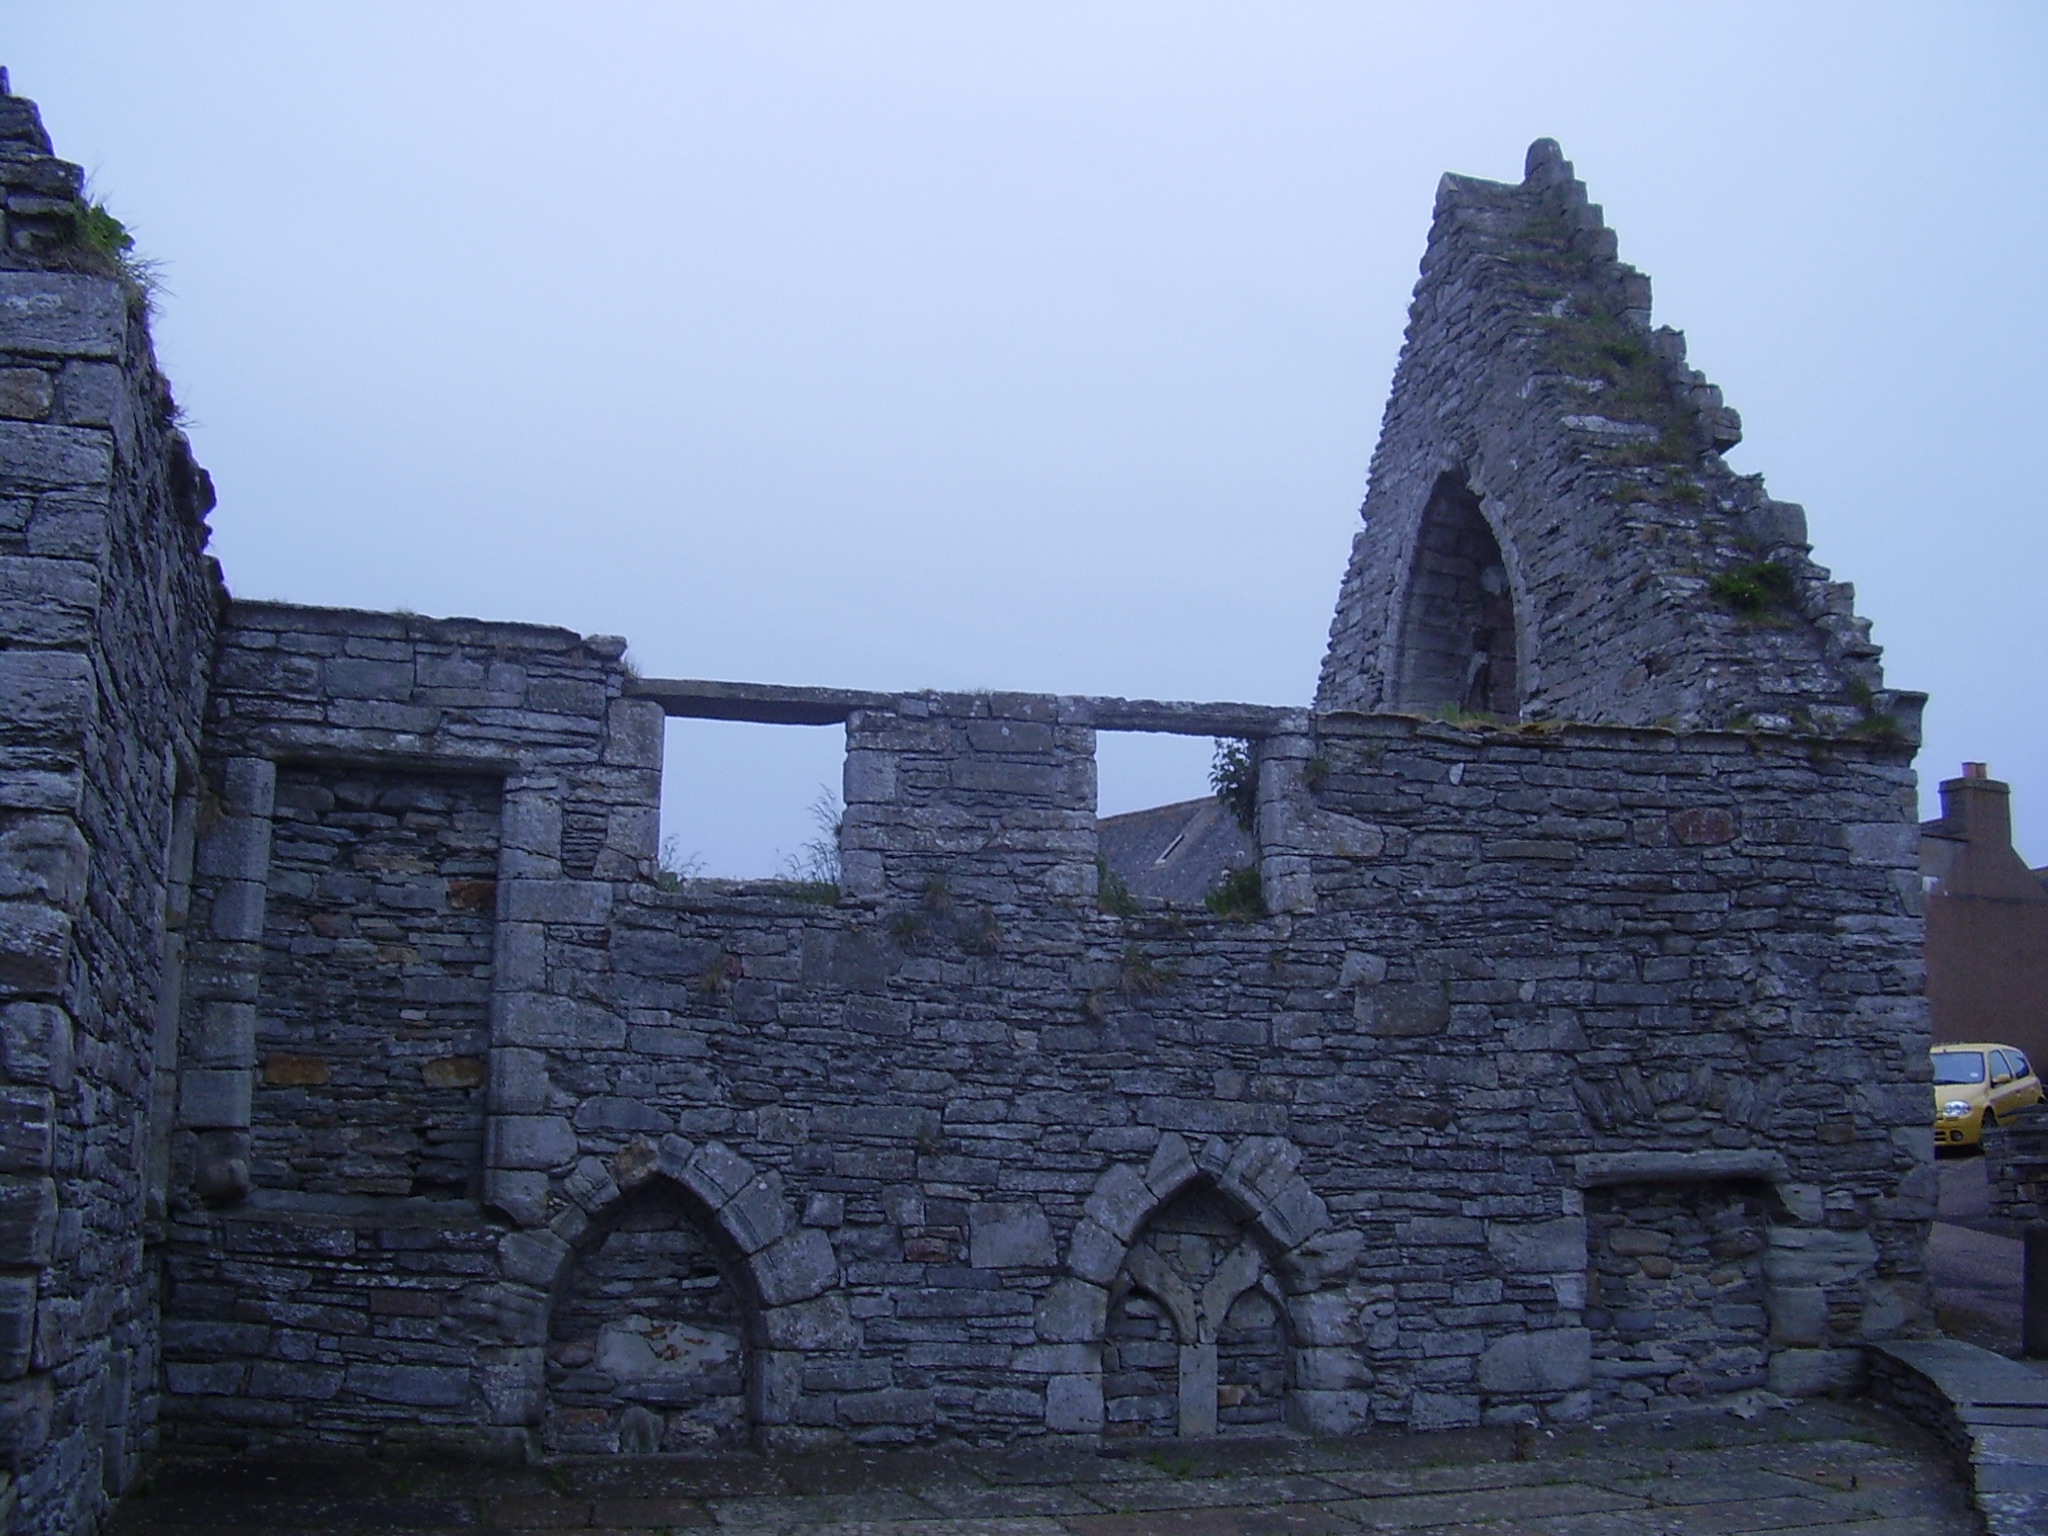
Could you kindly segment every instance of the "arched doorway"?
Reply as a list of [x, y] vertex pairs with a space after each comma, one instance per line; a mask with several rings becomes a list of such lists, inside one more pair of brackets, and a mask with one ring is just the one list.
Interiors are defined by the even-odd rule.
[[1509, 575], [1498, 541], [1473, 492], [1460, 476], [1441, 475], [1421, 518], [1406, 588], [1394, 671], [1397, 709], [1424, 711], [1448, 709], [1516, 718], [1520, 708], [1516, 614]]
[[1110, 1293], [1102, 1362], [1106, 1432], [1112, 1436], [1191, 1437], [1277, 1428], [1284, 1419], [1290, 1374], [1286, 1305], [1256, 1227], [1210, 1186], [1183, 1193], [1159, 1210], [1136, 1235]]
[[747, 1394], [752, 1316], [725, 1245], [683, 1189], [658, 1177], [627, 1196], [577, 1253], [557, 1294], [547, 1349], [547, 1406], [542, 1438], [549, 1452], [650, 1453], [742, 1444], [748, 1432]]

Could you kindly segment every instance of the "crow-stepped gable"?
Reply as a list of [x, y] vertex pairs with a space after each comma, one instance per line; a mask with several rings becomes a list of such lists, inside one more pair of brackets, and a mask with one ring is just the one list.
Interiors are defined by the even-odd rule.
[[1429, 240], [1318, 693], [1319, 708], [1478, 713], [1513, 719], [1844, 732], [1893, 716], [1866, 621], [1854, 615], [1852, 591], [1810, 560], [1802, 509], [1767, 498], [1760, 477], [1734, 475], [1719, 455], [1740, 440], [1740, 422], [1715, 387], [1686, 365], [1683, 334], [1650, 326], [1650, 281], [1615, 258], [1616, 240], [1553, 141], [1536, 142], [1519, 186], [1445, 176]]
[[[20, 1530], [88, 1532], [159, 1445], [627, 1454], [736, 1444], [1202, 1436], [1535, 1422], [1855, 1384], [1865, 1343], [1927, 1326], [1925, 1239], [1933, 1202], [1912, 760], [1916, 696], [1887, 693], [1846, 593], [1808, 562], [1797, 515], [1720, 465], [1734, 419], [1683, 363], [1553, 146], [1538, 144], [1521, 187], [1447, 180], [1319, 696], [1312, 710], [1009, 693], [865, 692], [637, 678], [619, 640], [533, 626], [232, 601], [203, 552], [209, 496], [152, 362], [139, 290], [27, 104], [0, 83], [0, 754], [0, 1095], [0, 1492]], [[658, 878], [665, 715], [843, 731], [845, 813], [837, 888]], [[1254, 762], [1261, 913], [1101, 899], [1093, 751], [1101, 729], [1236, 737]]]

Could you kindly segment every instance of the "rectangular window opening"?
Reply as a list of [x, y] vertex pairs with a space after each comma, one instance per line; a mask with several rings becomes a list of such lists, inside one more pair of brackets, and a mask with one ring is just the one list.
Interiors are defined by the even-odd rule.
[[843, 813], [842, 789], [846, 744], [844, 725], [793, 725], [672, 717], [666, 725], [659, 848], [662, 884], [700, 879], [795, 882], [815, 891], [840, 885], [838, 826]]
[[1097, 806], [1101, 900], [1106, 910], [1148, 902], [1215, 907], [1235, 878], [1240, 887], [1259, 861], [1256, 841], [1218, 791], [1215, 780], [1220, 767], [1231, 782], [1241, 781], [1253, 759], [1253, 744], [1232, 740], [1149, 732], [1102, 731], [1097, 735]]

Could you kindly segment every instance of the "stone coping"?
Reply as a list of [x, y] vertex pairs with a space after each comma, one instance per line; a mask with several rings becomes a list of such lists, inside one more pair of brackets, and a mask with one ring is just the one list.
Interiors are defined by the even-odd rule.
[[1869, 1347], [1873, 1396], [1921, 1421], [1943, 1439], [1962, 1464], [1990, 1536], [2037, 1536], [2048, 1527], [2048, 1375], [1974, 1344], [1948, 1338], [1895, 1341]]

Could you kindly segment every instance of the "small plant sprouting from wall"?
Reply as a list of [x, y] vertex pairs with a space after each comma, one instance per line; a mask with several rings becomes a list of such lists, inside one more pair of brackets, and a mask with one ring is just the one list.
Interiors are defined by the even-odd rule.
[[839, 845], [845, 809], [838, 795], [822, 784], [808, 811], [815, 828], [814, 835], [802, 844], [797, 854], [786, 857], [781, 878], [796, 899], [822, 904], [837, 903], [844, 879]]
[[1591, 409], [1609, 420], [1632, 422], [1655, 428], [1657, 436], [1652, 440], [1611, 445], [1602, 451], [1612, 463], [1641, 467], [1692, 463], [1695, 457], [1689, 416], [1672, 398], [1670, 381], [1645, 332], [1616, 314], [1602, 313], [1545, 318], [1551, 332], [1550, 361], [1565, 374], [1596, 386]]
[[1210, 780], [1216, 797], [1231, 813], [1241, 828], [1248, 834], [1255, 832], [1259, 782], [1257, 757], [1249, 742], [1233, 738], [1217, 738], [1210, 773]]
[[1131, 945], [1123, 953], [1116, 990], [1128, 1000], [1152, 996], [1164, 991], [1174, 978], [1172, 970], [1156, 963], [1139, 946]]
[[1715, 574], [1708, 580], [1708, 589], [1714, 598], [1739, 617], [1755, 620], [1766, 619], [1779, 614], [1789, 607], [1796, 593], [1796, 579], [1790, 569], [1775, 561], [1766, 559], [1750, 562]]
[[707, 998], [728, 994], [741, 977], [743, 969], [739, 958], [721, 950], [705, 968], [697, 982], [698, 991]]
[[679, 839], [674, 834], [662, 838], [659, 850], [655, 883], [662, 891], [680, 891], [684, 883], [701, 875], [703, 861], [701, 855], [694, 853], [686, 855], [682, 853]]
[[1097, 858], [1098, 889], [1097, 902], [1099, 911], [1121, 917], [1129, 917], [1139, 912], [1139, 904], [1123, 877], [1108, 866], [1106, 860]]
[[69, 247], [77, 259], [73, 264], [122, 280], [130, 289], [132, 299], [147, 308], [162, 287], [157, 263], [137, 255], [135, 239], [124, 223], [110, 211], [88, 186], [82, 190], [70, 218]]
[[984, 908], [979, 913], [978, 921], [961, 933], [959, 941], [962, 949], [971, 954], [986, 956], [996, 954], [1001, 947], [1002, 933], [992, 910]]
[[1906, 740], [1905, 733], [1895, 715], [1880, 709], [1875, 693], [1867, 681], [1857, 677], [1850, 682], [1848, 690], [1851, 701], [1862, 713], [1862, 718], [1849, 728], [1845, 734], [1869, 740], [1893, 742]]
[[1204, 904], [1212, 914], [1222, 918], [1241, 921], [1258, 919], [1265, 916], [1259, 867], [1254, 864], [1231, 870], [1213, 891], [1204, 897]]

